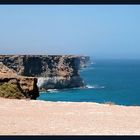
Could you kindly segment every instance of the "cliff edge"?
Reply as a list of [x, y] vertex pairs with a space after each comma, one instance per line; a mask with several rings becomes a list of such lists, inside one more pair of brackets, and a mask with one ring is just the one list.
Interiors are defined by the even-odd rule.
[[19, 75], [31, 77], [36, 77], [38, 80], [37, 84], [38, 86], [41, 90], [43, 89], [47, 90], [48, 89], [61, 89], [65, 88], [82, 87], [84, 86], [84, 82], [82, 78], [80, 76], [78, 70], [86, 66], [87, 62], [89, 62], [89, 57], [85, 56], [65, 55], [0, 55], [0, 62], [1, 62], [9, 68], [13, 70]]

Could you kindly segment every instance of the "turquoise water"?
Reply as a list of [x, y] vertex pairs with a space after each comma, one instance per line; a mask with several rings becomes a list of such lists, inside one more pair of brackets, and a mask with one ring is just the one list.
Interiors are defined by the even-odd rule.
[[53, 90], [47, 93], [40, 93], [40, 98], [39, 96], [38, 100], [55, 101], [60, 101], [81, 102], [98, 102], [96, 103], [112, 102], [119, 105], [140, 105], [140, 60], [97, 60], [92, 64], [88, 67], [83, 70], [80, 71], [81, 76], [84, 80], [87, 86], [87, 88], [83, 89], [75, 89], [57, 90]]

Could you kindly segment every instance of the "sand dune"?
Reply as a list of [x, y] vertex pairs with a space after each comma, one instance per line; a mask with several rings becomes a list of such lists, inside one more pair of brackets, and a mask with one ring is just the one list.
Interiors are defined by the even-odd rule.
[[113, 105], [109, 105], [93, 103], [88, 103], [82, 102], [84, 103], [60, 102], [50, 102], [30, 100], [24, 100], [8, 99], [0, 98], [0, 134], [3, 135], [140, 135], [140, 107], [134, 106], [130, 107]]

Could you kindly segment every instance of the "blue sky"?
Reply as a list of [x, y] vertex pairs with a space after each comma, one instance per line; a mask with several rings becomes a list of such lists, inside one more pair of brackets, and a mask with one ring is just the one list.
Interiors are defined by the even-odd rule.
[[0, 5], [0, 54], [65, 54], [88, 55], [92, 56], [95, 58], [140, 58], [140, 5]]

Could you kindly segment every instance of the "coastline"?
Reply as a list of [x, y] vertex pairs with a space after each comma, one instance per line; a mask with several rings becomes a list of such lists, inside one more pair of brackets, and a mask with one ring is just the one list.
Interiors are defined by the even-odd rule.
[[20, 99], [22, 100], [0, 98], [0, 103], [1, 101], [0, 108], [0, 135], [140, 135], [140, 116], [139, 118], [140, 111], [140, 106], [125, 106], [115, 105], [103, 104], [88, 102], [58, 102], [44, 101], [36, 100]]

